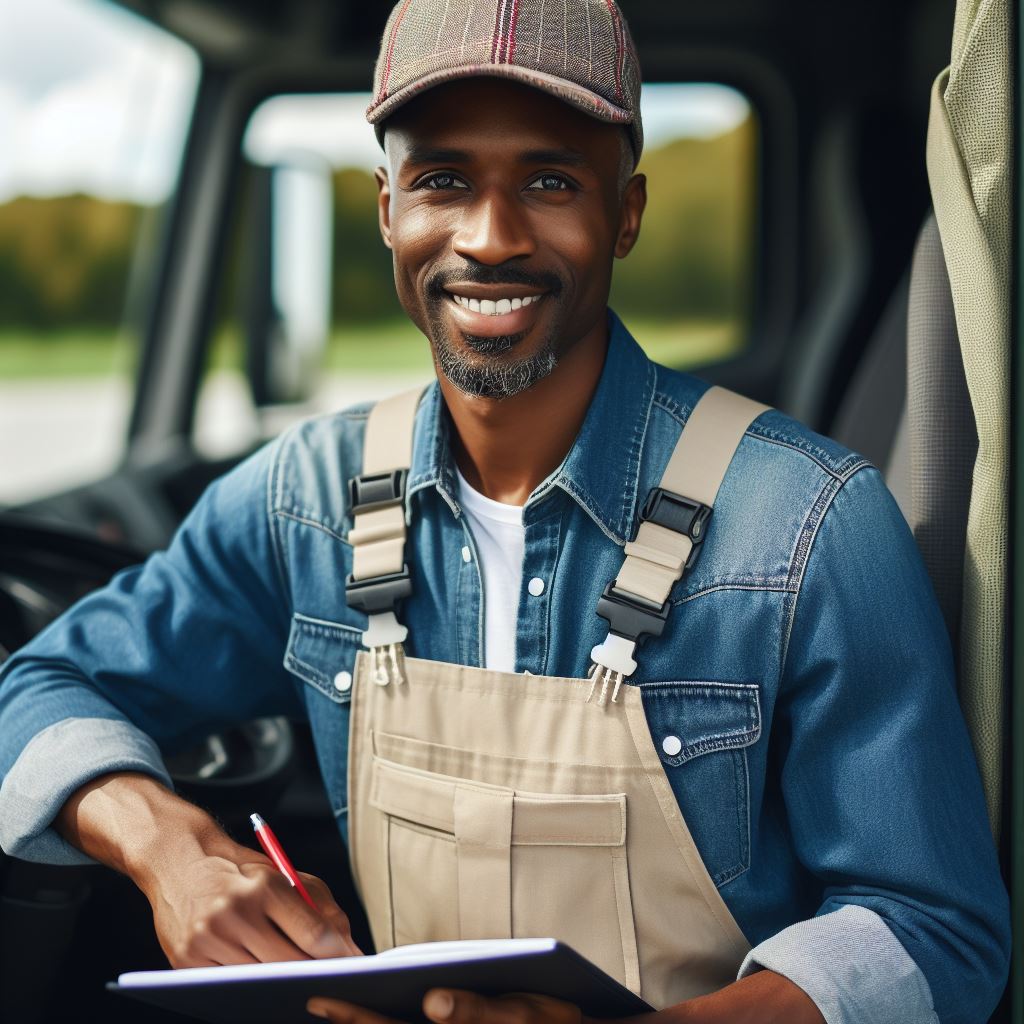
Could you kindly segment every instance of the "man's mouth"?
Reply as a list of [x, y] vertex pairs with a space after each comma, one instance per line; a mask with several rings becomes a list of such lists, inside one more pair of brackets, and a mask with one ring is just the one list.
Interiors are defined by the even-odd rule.
[[449, 293], [452, 300], [465, 309], [488, 316], [501, 316], [531, 305], [543, 298], [543, 295], [528, 295], [499, 299], [475, 298], [453, 293]]
[[483, 285], [472, 283], [454, 283], [444, 289], [447, 294], [447, 304], [453, 323], [464, 336], [482, 338], [504, 336], [523, 336], [536, 325], [547, 303], [543, 301], [551, 296], [551, 291], [539, 291], [527, 285]]

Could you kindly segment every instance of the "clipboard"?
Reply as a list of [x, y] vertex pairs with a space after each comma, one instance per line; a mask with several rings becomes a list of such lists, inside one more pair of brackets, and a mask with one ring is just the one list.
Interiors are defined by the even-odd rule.
[[215, 1024], [287, 1024], [314, 1020], [304, 1011], [307, 1000], [314, 996], [336, 997], [410, 1024], [425, 1022], [421, 1009], [422, 997], [431, 987], [463, 988], [491, 997], [517, 991], [552, 996], [578, 1005], [588, 1017], [609, 1018], [651, 1012], [654, 1008], [570, 947], [552, 938], [538, 939], [470, 940], [403, 946], [373, 956], [126, 973], [107, 985], [107, 989], [164, 1009]]

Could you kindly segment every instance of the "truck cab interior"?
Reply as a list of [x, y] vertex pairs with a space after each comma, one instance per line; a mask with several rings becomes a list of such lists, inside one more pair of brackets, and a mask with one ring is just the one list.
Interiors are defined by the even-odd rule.
[[[865, 455], [883, 470], [923, 552], [957, 653], [963, 701], [1018, 922], [1024, 920], [1024, 657], [1015, 644], [1019, 494], [1020, 261], [1014, 238], [1020, 189], [1013, 177], [1020, 75], [1014, 48], [1019, 6], [1006, 0], [865, 0], [861, 3], [620, 0], [638, 47], [650, 104], [645, 169], [657, 215], [648, 218], [635, 272], [623, 264], [616, 308], [655, 357], [782, 409]], [[31, 307], [26, 274], [47, 262], [30, 256], [45, 204], [0, 174], [0, 265], [15, 291], [0, 294], [0, 486], [0, 660], [81, 596], [165, 543], [207, 484], [293, 420], [429, 378], [427, 341], [409, 335], [389, 286], [389, 255], [374, 235], [372, 130], [358, 123], [389, 5], [332, 0], [61, 0], [100, 33], [139, 35], [159, 58], [142, 114], [168, 129], [132, 211], [111, 201], [88, 223], [78, 194], [63, 197], [64, 244], [86, 254]], [[182, 1019], [124, 1004], [102, 988], [120, 972], [165, 966], [142, 895], [106, 868], [40, 866], [0, 855], [0, 1020], [18, 1021]], [[295, 861], [328, 881], [343, 907], [357, 904], [307, 732], [300, 723], [266, 719], [220, 734], [169, 762], [180, 790], [214, 812], [240, 838], [252, 806], [263, 808]], [[90, 345], [116, 344], [117, 382], [95, 389], [93, 419], [75, 425], [75, 398], [56, 377], [41, 384], [33, 369], [75, 356], [77, 341], [41, 341], [76, 272], [98, 303], [111, 272], [100, 240], [116, 230], [124, 217], [133, 257], [112, 292], [120, 323], [88, 318]], [[53, 22], [44, 43], [14, 0], [0, 0], [12, 16], [0, 68], [0, 129], [35, 47], [72, 35], [73, 22]], [[1024, 971], [1017, 951], [1011, 983], [993, 1021], [1024, 1023]], [[65, 122], [56, 100], [33, 108], [34, 133]], [[132, 146], [102, 130], [81, 146]], [[107, 447], [95, 458], [80, 455], [103, 429]], [[75, 67], [73, 37], [55, 47]], [[71, 110], [83, 133], [100, 122]], [[57, 183], [42, 194], [85, 190]], [[356, 940], [368, 933], [355, 912]]]

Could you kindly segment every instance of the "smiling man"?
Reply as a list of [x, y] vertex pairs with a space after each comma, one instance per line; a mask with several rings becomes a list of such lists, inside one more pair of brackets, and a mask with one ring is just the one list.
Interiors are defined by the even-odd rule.
[[[453, 938], [557, 935], [642, 996], [665, 1022], [978, 1022], [993, 1009], [1008, 971], [1008, 913], [971, 749], [956, 700], [948, 637], [912, 538], [879, 475], [864, 459], [774, 411], [650, 362], [607, 305], [613, 263], [635, 246], [645, 205], [638, 66], [622, 15], [610, 0], [471, 3], [401, 0], [385, 30], [370, 118], [386, 148], [387, 166], [378, 170], [380, 223], [403, 306], [431, 344], [438, 380], [426, 390], [300, 424], [210, 487], [167, 550], [83, 601], [6, 664], [0, 688], [0, 841], [11, 854], [45, 860], [98, 859], [129, 874], [150, 898], [161, 943], [174, 966], [354, 954], [346, 917], [319, 880], [304, 875], [320, 913], [307, 907], [265, 857], [228, 838], [205, 813], [174, 796], [160, 756], [230, 722], [279, 713], [308, 720], [377, 946]], [[423, 1010], [437, 1024], [579, 1024], [577, 1008], [545, 998], [431, 991]], [[310, 1011], [352, 1024], [383, 1024], [363, 1009], [315, 999]]]

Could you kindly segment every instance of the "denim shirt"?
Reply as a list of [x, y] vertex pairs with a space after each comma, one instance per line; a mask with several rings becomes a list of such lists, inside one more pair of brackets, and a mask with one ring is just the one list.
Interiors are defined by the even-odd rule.
[[[876, 469], [861, 457], [772, 410], [749, 427], [721, 487], [700, 556], [672, 593], [666, 631], [639, 649], [634, 677], [663, 766], [706, 867], [753, 948], [739, 974], [765, 967], [788, 976], [810, 995], [828, 1021], [981, 1022], [999, 999], [1009, 966], [1009, 914], [973, 754], [959, 708], [948, 636], [912, 535]], [[0, 676], [0, 846], [21, 858], [60, 862], [83, 860], [49, 825], [68, 794], [99, 773], [141, 770], [169, 783], [161, 756], [236, 721], [280, 714], [310, 721], [328, 797], [345, 836], [350, 676], [366, 618], [346, 605], [345, 581], [351, 567], [346, 481], [360, 470], [368, 405], [300, 423], [209, 487], [169, 546], [84, 599], [9, 660]], [[706, 383], [651, 362], [612, 313], [605, 367], [580, 433], [561, 466], [533, 491], [524, 509], [525, 551], [517, 614], [516, 671], [582, 677], [608, 625], [594, 613], [603, 588], [617, 573], [641, 511]], [[406, 499], [413, 592], [400, 609], [414, 657], [481, 665], [484, 606], [474, 542], [458, 503], [447, 412], [435, 381], [419, 407]]]

